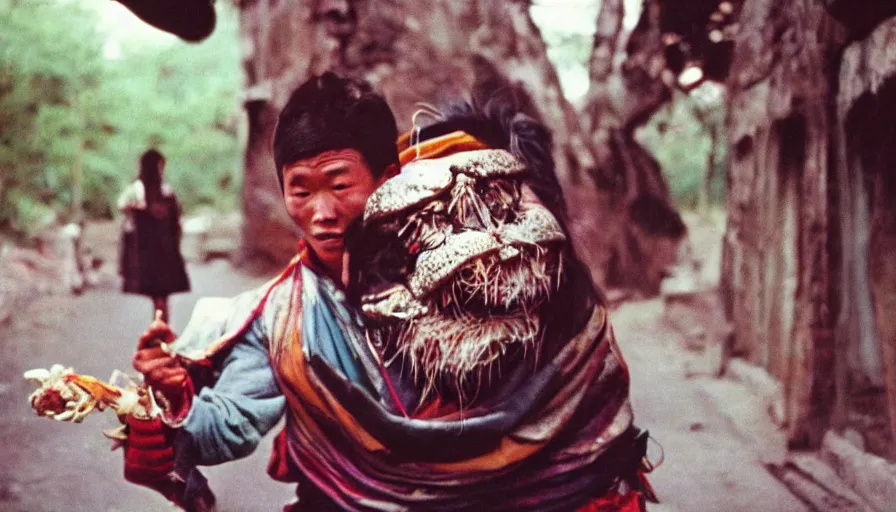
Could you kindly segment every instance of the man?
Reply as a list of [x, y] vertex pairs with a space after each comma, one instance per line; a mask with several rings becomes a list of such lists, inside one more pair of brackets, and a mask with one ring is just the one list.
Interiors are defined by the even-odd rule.
[[[176, 339], [166, 326], [157, 323], [142, 337], [134, 365], [167, 403], [165, 423], [131, 421], [125, 473], [129, 479], [157, 489], [186, 508], [207, 506], [212, 500], [195, 466], [222, 462], [247, 455], [286, 411], [287, 425], [277, 438], [269, 472], [276, 479], [299, 482], [297, 510], [641, 510], [646, 483], [640, 472], [646, 438], [631, 426], [627, 373], [594, 288], [568, 242], [561, 197], [551, 161], [549, 132], [540, 124], [501, 103], [483, 110], [444, 115], [443, 121], [401, 141], [402, 175], [387, 181], [397, 169], [395, 121], [385, 102], [363, 85], [328, 74], [300, 86], [284, 109], [275, 134], [274, 151], [288, 212], [305, 234], [299, 257], [273, 283], [235, 299], [224, 322], [211, 322]], [[369, 318], [366, 332], [343, 293], [350, 278]], [[365, 219], [364, 238], [346, 237], [363, 211]], [[204, 367], [220, 374], [216, 381], [201, 376]], [[347, 241], [352, 249], [351, 273], [346, 264]], [[173, 342], [174, 358], [160, 342]]]
[[[248, 455], [283, 414], [285, 400], [278, 387], [278, 378], [270, 363], [272, 343], [281, 341], [267, 320], [288, 307], [293, 290], [302, 295], [302, 281], [320, 278], [337, 287], [342, 285], [347, 230], [362, 213], [367, 197], [386, 179], [397, 172], [396, 123], [388, 105], [365, 84], [328, 74], [310, 79], [295, 91], [280, 115], [274, 138], [275, 162], [288, 214], [304, 234], [298, 256], [276, 282], [260, 291], [260, 298], [253, 291], [238, 299], [229, 316], [231, 322], [248, 322], [218, 346], [206, 351], [201, 348], [197, 358], [221, 372], [214, 385], [193, 393], [202, 383], [200, 364], [189, 370], [160, 343], [174, 341], [174, 336], [164, 323], [155, 323], [141, 338], [133, 365], [167, 404], [165, 427], [158, 421], [130, 421], [131, 438], [125, 452], [127, 479], [158, 489], [170, 499], [188, 508], [206, 506], [211, 498], [198, 473], [188, 468], [179, 484], [167, 480], [177, 458], [180, 464], [214, 464]], [[190, 343], [205, 344], [210, 337], [205, 332], [190, 339], [179, 338], [174, 345], [178, 353], [190, 353]], [[261, 309], [263, 303], [268, 316], [251, 314], [253, 308]], [[301, 310], [286, 313], [302, 315]]]

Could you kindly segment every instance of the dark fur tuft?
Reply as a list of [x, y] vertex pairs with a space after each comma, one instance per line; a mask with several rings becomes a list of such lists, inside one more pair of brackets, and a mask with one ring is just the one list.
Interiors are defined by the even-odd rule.
[[464, 131], [492, 147], [507, 150], [526, 164], [532, 174], [530, 185], [539, 198], [557, 217], [567, 232], [567, 217], [562, 190], [556, 174], [553, 156], [553, 143], [551, 131], [534, 117], [523, 111], [523, 106], [529, 102], [519, 97], [522, 93], [517, 89], [504, 89], [486, 98], [476, 98], [471, 102], [455, 102], [441, 108], [443, 119], [421, 129], [420, 142], [456, 131]]

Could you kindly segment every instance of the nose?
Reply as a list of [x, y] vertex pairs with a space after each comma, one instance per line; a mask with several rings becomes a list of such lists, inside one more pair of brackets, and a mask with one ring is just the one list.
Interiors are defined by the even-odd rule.
[[328, 194], [319, 194], [314, 200], [313, 206], [312, 225], [331, 224], [337, 220], [336, 209], [336, 205], [334, 199]]

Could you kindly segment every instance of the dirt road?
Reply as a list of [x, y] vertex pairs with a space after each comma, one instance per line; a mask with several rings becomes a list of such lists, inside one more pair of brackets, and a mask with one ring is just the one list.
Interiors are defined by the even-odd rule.
[[[111, 413], [93, 415], [80, 425], [58, 423], [34, 416], [25, 401], [31, 387], [20, 378], [24, 370], [62, 362], [83, 373], [107, 378], [113, 369], [128, 370], [136, 339], [151, 317], [148, 300], [119, 294], [112, 281], [77, 298], [48, 297], [38, 301], [14, 319], [12, 326], [0, 327], [0, 464], [0, 511], [31, 512], [47, 511], [140, 512], [171, 510], [169, 504], [152, 492], [124, 482], [122, 475], [121, 451], [109, 452], [109, 442], [100, 431], [117, 423]], [[665, 462], [651, 478], [664, 503], [650, 509], [660, 511], [802, 511], [805, 507], [764, 470], [724, 418], [703, 401], [693, 382], [683, 378], [681, 353], [669, 332], [661, 326], [658, 301], [623, 305], [613, 316], [617, 334], [633, 374], [633, 399], [638, 425], [649, 429], [665, 450]], [[291, 487], [269, 481], [264, 472], [270, 447], [266, 442], [248, 459], [205, 470], [218, 496], [221, 511], [276, 511], [291, 498]], [[183, 328], [198, 296], [231, 295], [261, 282], [237, 273], [222, 261], [190, 268], [194, 293], [178, 296], [173, 302], [173, 326]]]

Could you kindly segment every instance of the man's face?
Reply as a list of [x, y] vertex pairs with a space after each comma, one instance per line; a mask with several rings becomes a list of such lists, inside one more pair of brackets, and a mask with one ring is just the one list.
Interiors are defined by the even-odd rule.
[[341, 269], [344, 246], [344, 237], [347, 229], [363, 212], [367, 198], [386, 178], [386, 173], [379, 179], [375, 178], [361, 154], [352, 149], [326, 151], [315, 156], [300, 160], [286, 166], [283, 171], [284, 197], [288, 213], [292, 219], [303, 231], [305, 240], [323, 264], [331, 270]]

